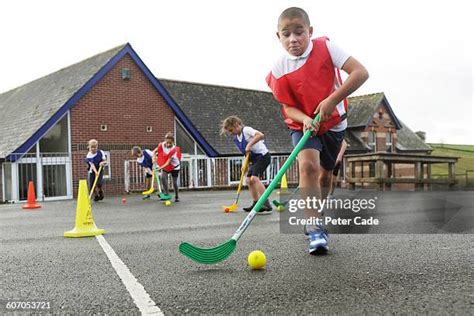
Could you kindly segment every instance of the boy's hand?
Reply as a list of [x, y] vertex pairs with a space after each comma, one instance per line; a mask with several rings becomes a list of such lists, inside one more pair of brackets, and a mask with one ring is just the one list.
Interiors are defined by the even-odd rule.
[[303, 120], [303, 133], [305, 133], [307, 129], [311, 130], [312, 137], [313, 135], [314, 137], [317, 133], [319, 129], [319, 122], [317, 122], [313, 123], [313, 120], [309, 117], [307, 117], [307, 118]]
[[252, 147], [250, 143], [248, 143], [245, 149], [246, 153], [247, 154], [251, 152], [251, 149]]
[[107, 162], [106, 161], [102, 161], [98, 164], [101, 166], [103, 166], [107, 165]]
[[320, 122], [328, 121], [330, 117], [338, 103], [334, 103], [330, 97], [328, 97], [322, 101], [317, 107], [314, 113], [315, 114], [319, 113], [320, 115]]

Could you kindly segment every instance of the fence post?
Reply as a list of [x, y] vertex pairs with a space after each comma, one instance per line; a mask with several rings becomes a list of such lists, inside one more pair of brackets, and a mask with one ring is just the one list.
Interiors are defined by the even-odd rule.
[[130, 184], [130, 180], [129, 165], [127, 160], [125, 160], [124, 163], [124, 180], [125, 192], [129, 193]]

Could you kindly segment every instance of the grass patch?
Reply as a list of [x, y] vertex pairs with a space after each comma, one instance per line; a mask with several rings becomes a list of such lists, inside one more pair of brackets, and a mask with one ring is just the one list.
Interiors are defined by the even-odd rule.
[[[439, 156], [460, 157], [456, 165], [456, 178], [459, 182], [459, 186], [466, 187], [464, 186], [474, 187], [474, 145], [461, 145], [439, 144], [429, 144], [433, 149], [432, 156]], [[448, 168], [447, 164], [432, 164], [432, 173], [433, 177], [447, 177], [448, 173]], [[472, 171], [467, 173], [468, 177], [466, 181], [466, 171], [470, 170]]]

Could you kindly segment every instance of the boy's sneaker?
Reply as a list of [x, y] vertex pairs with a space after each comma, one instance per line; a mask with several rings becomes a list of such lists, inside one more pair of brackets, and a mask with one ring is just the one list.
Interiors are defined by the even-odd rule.
[[151, 195], [147, 195], [141, 198], [144, 200], [146, 200], [151, 198]]
[[305, 236], [306, 239], [309, 239], [309, 233], [307, 229], [307, 225], [305, 225], [307, 224], [303, 225], [303, 232]]
[[250, 212], [256, 204], [257, 202], [258, 201], [254, 201], [252, 205], [248, 207], [244, 207], [243, 210], [246, 212]]
[[94, 197], [94, 201], [96, 202], [100, 201], [100, 199], [99, 195], [95, 194]]
[[272, 212], [273, 210], [273, 209], [269, 201], [267, 200], [262, 206], [259, 213], [267, 213], [267, 214]]
[[178, 197], [175, 197], [175, 202], [179, 202], [180, 201]]
[[324, 229], [320, 228], [320, 229], [313, 231], [309, 233], [309, 247], [308, 249], [310, 254], [314, 255], [323, 254], [327, 253], [328, 249], [328, 240], [327, 242], [328, 237], [326, 232]]
[[100, 190], [99, 193], [99, 200], [103, 200], [104, 198], [104, 194], [102, 190]]

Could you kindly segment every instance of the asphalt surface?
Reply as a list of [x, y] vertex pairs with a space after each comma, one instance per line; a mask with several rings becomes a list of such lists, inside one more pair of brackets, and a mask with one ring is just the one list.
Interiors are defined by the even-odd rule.
[[[92, 207], [96, 225], [106, 230], [105, 238], [159, 308], [166, 314], [202, 313], [207, 314], [228, 314], [243, 313], [266, 314], [380, 314], [395, 313], [472, 314], [474, 303], [473, 274], [474, 242], [472, 226], [466, 226], [460, 234], [330, 234], [330, 252], [325, 256], [312, 256], [307, 253], [307, 242], [302, 234], [280, 234], [279, 213], [257, 216], [239, 241], [235, 253], [227, 260], [215, 265], [199, 265], [182, 256], [178, 251], [178, 244], [184, 240], [200, 246], [215, 246], [229, 239], [247, 214], [242, 211], [230, 214], [222, 212], [222, 205], [233, 203], [234, 192], [226, 191], [210, 192], [182, 192], [180, 202], [167, 207], [157, 200], [142, 201], [139, 195], [127, 196], [127, 203], [123, 204], [120, 196], [110, 197]], [[49, 301], [51, 314], [140, 314], [137, 307], [95, 238], [63, 238], [63, 232], [74, 228], [75, 201], [45, 202], [40, 210], [24, 211], [19, 204], [0, 206], [0, 249], [2, 259], [0, 265], [0, 313], [6, 313], [5, 304], [9, 301]], [[251, 251], [258, 249], [263, 250], [268, 258], [265, 270], [253, 271], [247, 265], [246, 258]], [[400, 213], [397, 222], [409, 221], [410, 215], [405, 205], [393, 210]], [[472, 219], [473, 207], [472, 202], [465, 202], [461, 210], [467, 220]], [[472, 201], [472, 192], [454, 192], [453, 199]], [[414, 197], [408, 193], [390, 196], [395, 204]], [[240, 206], [249, 204], [248, 192], [243, 191]]]

